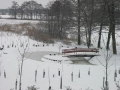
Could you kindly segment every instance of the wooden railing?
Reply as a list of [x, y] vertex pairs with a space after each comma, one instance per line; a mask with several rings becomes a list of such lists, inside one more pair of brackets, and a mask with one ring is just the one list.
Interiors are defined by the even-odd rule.
[[97, 52], [95, 53], [99, 52], [99, 49], [93, 48], [74, 48], [72, 49], [64, 49], [63, 48], [62, 53], [66, 54], [64, 53], [70, 53], [83, 52]]

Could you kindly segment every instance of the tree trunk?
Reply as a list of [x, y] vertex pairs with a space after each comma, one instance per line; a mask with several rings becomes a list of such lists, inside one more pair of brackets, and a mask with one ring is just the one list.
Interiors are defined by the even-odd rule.
[[109, 48], [110, 36], [112, 33], [112, 42], [113, 54], [117, 54], [116, 45], [115, 32], [115, 15], [114, 14], [115, 10], [114, 5], [114, 1], [112, 0], [110, 3], [110, 5], [108, 5], [108, 10], [110, 22], [110, 27], [108, 37], [107, 46], [107, 50]]
[[91, 36], [92, 28], [91, 30], [92, 25], [90, 23], [90, 27], [87, 29], [89, 29], [88, 34], [89, 38], [88, 39], [88, 49], [91, 45]]
[[21, 90], [21, 86], [22, 82], [21, 84], [22, 78], [22, 74], [23, 62], [23, 58], [25, 57], [22, 57], [21, 69], [20, 76], [19, 88], [19, 90]]
[[16, 20], [17, 13], [17, 9], [15, 9], [15, 13], [14, 17]]
[[98, 44], [98, 48], [102, 47], [101, 46], [101, 35], [102, 31], [103, 23], [105, 12], [105, 6], [104, 4], [101, 8], [103, 7], [102, 14], [103, 12], [101, 19], [100, 29], [99, 33]]
[[116, 45], [115, 32], [115, 19], [114, 15], [115, 17], [114, 12], [114, 2], [112, 2], [111, 11], [111, 15], [110, 22], [112, 33], [112, 44], [113, 50], [113, 54], [117, 54]]
[[101, 22], [99, 34], [98, 44], [98, 48], [102, 47], [101, 46], [101, 39], [102, 27], [103, 26], [102, 22]]
[[[106, 59], [106, 80], [105, 84], [106, 86], [106, 90], [109, 90], [107, 89], [108, 87], [108, 61]], [[108, 51], [107, 52], [108, 54]], [[107, 59], [108, 59], [108, 58], [107, 57]]]
[[21, 13], [21, 21], [23, 18], [23, 13]]
[[82, 44], [81, 43], [81, 39], [80, 32], [80, 0], [78, 0], [78, 45]]
[[106, 49], [108, 50], [109, 49], [109, 45], [111, 36], [111, 27], [110, 25], [109, 30], [108, 37]]
[[92, 28], [93, 20], [93, 16], [94, 4], [94, 0], [92, 0], [91, 4], [92, 2], [92, 10], [90, 18], [89, 26], [88, 31], [88, 37], [89, 35], [88, 42], [88, 49], [91, 45], [91, 40]]

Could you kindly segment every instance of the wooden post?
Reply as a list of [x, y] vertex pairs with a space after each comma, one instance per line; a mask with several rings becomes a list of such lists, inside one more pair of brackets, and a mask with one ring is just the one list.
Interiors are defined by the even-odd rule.
[[43, 78], [45, 78], [45, 70], [43, 68]]
[[6, 73], [4, 69], [4, 78], [6, 78]]
[[114, 72], [114, 80], [116, 83], [116, 74]]
[[17, 90], [17, 80], [16, 78], [15, 86], [15, 90]]
[[19, 69], [19, 76], [20, 74], [20, 67]]
[[88, 74], [89, 76], [90, 74], [90, 69], [89, 67]]
[[79, 71], [78, 78], [80, 78], [80, 69]]
[[115, 77], [117, 77], [117, 70], [115, 70]]
[[60, 76], [60, 69], [58, 69], [58, 76]]
[[37, 70], [35, 70], [35, 81], [36, 83], [37, 74]]
[[71, 74], [71, 80], [73, 83], [73, 71]]
[[60, 84], [60, 89], [62, 89], [62, 77], [61, 75]]
[[48, 90], [51, 90], [51, 86], [50, 85]]
[[119, 75], [120, 73], [120, 67], [119, 69]]
[[105, 77], [103, 77], [103, 89], [104, 87]]

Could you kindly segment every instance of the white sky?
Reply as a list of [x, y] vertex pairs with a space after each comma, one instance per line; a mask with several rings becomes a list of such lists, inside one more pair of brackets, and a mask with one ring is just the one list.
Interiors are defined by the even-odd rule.
[[[29, 0], [0, 0], [0, 9], [5, 9], [9, 7], [11, 7], [12, 3], [12, 1], [14, 1], [18, 2], [19, 6], [20, 5], [25, 1], [31, 1]], [[51, 0], [33, 0], [37, 2], [39, 2], [37, 3], [44, 5], [42, 6], [46, 6], [49, 1], [53, 1]]]

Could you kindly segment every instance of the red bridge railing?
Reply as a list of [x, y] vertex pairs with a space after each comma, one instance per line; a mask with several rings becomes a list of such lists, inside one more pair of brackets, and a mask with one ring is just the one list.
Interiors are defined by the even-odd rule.
[[72, 49], [64, 49], [63, 48], [62, 53], [66, 54], [64, 53], [69, 53], [82, 52], [97, 52], [95, 53], [99, 52], [99, 49], [93, 48], [74, 48]]

